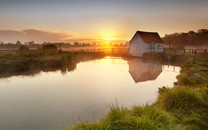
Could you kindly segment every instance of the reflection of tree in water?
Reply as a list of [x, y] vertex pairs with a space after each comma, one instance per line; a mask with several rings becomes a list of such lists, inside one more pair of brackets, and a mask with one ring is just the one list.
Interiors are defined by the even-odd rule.
[[34, 76], [40, 73], [41, 72], [48, 72], [61, 71], [61, 72], [63, 75], [67, 73], [68, 72], [75, 70], [76, 68], [77, 63], [82, 62], [103, 58], [103, 55], [96, 54], [92, 53], [76, 53], [78, 54], [68, 55], [63, 55], [54, 59], [50, 59], [40, 60], [35, 58], [33, 59], [28, 59], [13, 61], [13, 63], [11, 64], [1, 64], [0, 73], [0, 78], [6, 78], [12, 76]]

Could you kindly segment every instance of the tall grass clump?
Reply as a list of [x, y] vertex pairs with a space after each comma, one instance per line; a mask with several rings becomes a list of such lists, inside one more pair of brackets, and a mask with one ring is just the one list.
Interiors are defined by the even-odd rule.
[[134, 116], [139, 117], [140, 122], [139, 123], [140, 127], [138, 128], [147, 129], [171, 129], [178, 128], [179, 130], [180, 126], [178, 125], [176, 125], [175, 120], [176, 122], [176, 118], [166, 112], [161, 109], [154, 106], [149, 106], [147, 105], [143, 107], [139, 106], [135, 106], [132, 108], [132, 112]]
[[203, 98], [200, 92], [197, 92], [197, 91], [187, 87], [177, 86], [173, 87], [175, 88], [169, 89], [171, 88], [166, 88], [164, 87], [159, 90], [159, 94], [157, 102], [157, 106], [160, 107], [168, 112], [172, 113], [172, 114], [184, 123], [189, 125], [193, 125], [193, 128], [208, 128], [208, 126], [206, 122], [208, 119], [208, 104]]
[[195, 82], [189, 78], [188, 78], [187, 74], [181, 74], [176, 77], [177, 79], [177, 84], [179, 85], [183, 85], [190, 86]]
[[149, 106], [147, 105], [142, 107], [140, 106], [134, 106], [133, 108], [129, 109], [122, 107], [114, 106], [110, 105], [110, 110], [107, 116], [102, 119], [98, 122], [91, 123], [82, 121], [78, 124], [74, 124], [70, 129], [75, 130], [79, 129], [88, 130], [98, 130], [102, 129], [119, 130], [134, 130], [136, 129], [141, 130], [145, 129], [149, 130], [166, 129], [179, 129], [183, 128], [181, 126], [176, 124], [175, 122], [175, 118], [169, 114], [158, 108]]
[[203, 86], [200, 90], [203, 98], [207, 103], [208, 101], [208, 85]]
[[181, 110], [185, 112], [189, 112], [191, 110], [195, 109], [200, 106], [206, 106], [206, 104], [202, 98], [195, 92], [189, 88], [187, 87], [177, 87], [171, 88], [173, 89], [162, 87], [164, 88], [159, 89], [159, 91], [158, 102], [160, 106], [168, 111], [172, 111], [174, 112], [176, 110]]

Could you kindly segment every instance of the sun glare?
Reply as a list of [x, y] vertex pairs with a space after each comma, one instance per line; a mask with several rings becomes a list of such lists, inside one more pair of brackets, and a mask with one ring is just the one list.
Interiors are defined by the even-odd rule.
[[112, 38], [111, 37], [108, 37], [104, 38], [104, 40], [112, 40]]
[[100, 34], [103, 40], [108, 41], [116, 40], [117, 38], [116, 39], [117, 35], [115, 34], [117, 34], [115, 30], [107, 29], [109, 30], [106, 29], [100, 32], [102, 33]]
[[113, 59], [109, 56], [104, 57], [106, 58], [100, 60], [101, 63], [108, 64], [112, 64], [113, 63]]
[[95, 35], [96, 37], [95, 41], [96, 40], [100, 42], [100, 43], [105, 44], [106, 47], [108, 47], [113, 44], [118, 44], [118, 42], [122, 41], [120, 40], [125, 40], [125, 38], [120, 37], [118, 31], [117, 33], [116, 29], [110, 29], [110, 27], [107, 29], [103, 28], [102, 30], [101, 28], [99, 33]]

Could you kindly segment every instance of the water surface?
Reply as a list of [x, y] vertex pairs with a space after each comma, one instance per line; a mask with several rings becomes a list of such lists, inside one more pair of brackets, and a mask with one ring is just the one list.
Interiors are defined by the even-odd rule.
[[126, 60], [116, 57], [107, 57], [102, 59], [79, 63], [74, 71], [63, 73], [61, 71], [49, 72], [42, 72], [34, 76], [13, 76], [6, 78], [0, 78], [0, 101], [1, 105], [0, 110], [0, 129], [10, 130], [15, 129], [44, 130], [54, 130], [61, 129], [65, 126], [69, 126], [80, 118], [83, 120], [95, 121], [105, 116], [108, 111], [106, 104], [114, 103], [115, 105], [117, 99], [119, 105], [127, 107], [134, 105], [142, 105], [147, 103], [151, 104], [156, 100], [158, 88], [164, 86], [171, 87], [176, 80], [176, 77], [179, 73], [180, 68], [168, 65], [164, 65], [152, 62], [145, 62], [138, 58]]

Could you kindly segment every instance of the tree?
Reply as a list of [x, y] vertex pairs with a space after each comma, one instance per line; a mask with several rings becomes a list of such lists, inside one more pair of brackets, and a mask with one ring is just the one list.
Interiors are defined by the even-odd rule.
[[47, 45], [43, 45], [43, 49], [44, 53], [46, 51], [57, 51], [57, 47], [53, 44], [45, 44]]
[[29, 47], [30, 46], [32, 46], [36, 43], [33, 41], [32, 41], [28, 42]]
[[29, 51], [29, 47], [25, 46], [26, 45], [21, 45], [18, 50], [21, 52], [21, 56], [23, 52]]
[[197, 46], [206, 45], [204, 44], [208, 43], [208, 29], [201, 29], [196, 32], [192, 31], [190, 31], [186, 33], [176, 33], [167, 35], [167, 33], [163, 38], [164, 44], [168, 45], [172, 45], [174, 47], [183, 45], [181, 46]]
[[79, 46], [79, 42], [74, 42], [74, 46]]
[[21, 46], [21, 42], [18, 40], [16, 43], [17, 46]]

